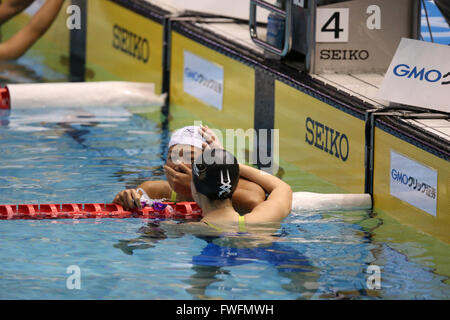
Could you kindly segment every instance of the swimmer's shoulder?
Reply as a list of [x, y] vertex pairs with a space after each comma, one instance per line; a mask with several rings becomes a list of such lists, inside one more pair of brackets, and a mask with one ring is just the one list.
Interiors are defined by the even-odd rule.
[[162, 198], [170, 199], [172, 191], [167, 181], [159, 180], [161, 181], [147, 181], [143, 183], [138, 187], [142, 188], [146, 192], [148, 196], [154, 199], [164, 199]]

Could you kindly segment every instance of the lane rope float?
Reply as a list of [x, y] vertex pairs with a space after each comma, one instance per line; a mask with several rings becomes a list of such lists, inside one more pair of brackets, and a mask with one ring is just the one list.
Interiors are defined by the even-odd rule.
[[370, 194], [327, 194], [308, 192], [294, 192], [293, 195], [292, 206], [292, 210], [297, 212], [304, 211], [339, 211], [362, 210], [368, 210], [372, 209], [373, 202]]
[[163, 202], [163, 206], [155, 207], [147, 206], [139, 210], [129, 211], [124, 209], [121, 205], [115, 204], [101, 204], [97, 203], [81, 204], [30, 204], [8, 205], [0, 205], [0, 220], [21, 220], [66, 219], [76, 219], [119, 218], [138, 218], [153, 219], [157, 218], [162, 219], [183, 219], [188, 220], [197, 219], [202, 216], [201, 208], [194, 202]]
[[[99, 218], [138, 218], [183, 219], [187, 220], [200, 218], [202, 214], [201, 208], [194, 202], [154, 202], [153, 206], [146, 205], [142, 210], [129, 211], [117, 204], [102, 204], [98, 203], [80, 204], [30, 204], [8, 205], [0, 205], [0, 220], [41, 219], [76, 219]], [[322, 194], [307, 192], [294, 192], [293, 197], [292, 210], [297, 212], [306, 211], [326, 211], [361, 210], [368, 210], [372, 208], [372, 201], [369, 194]]]

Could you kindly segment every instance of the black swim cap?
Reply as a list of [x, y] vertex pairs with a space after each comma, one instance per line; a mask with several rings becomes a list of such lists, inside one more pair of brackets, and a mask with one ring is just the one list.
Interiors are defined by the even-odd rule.
[[227, 151], [222, 149], [213, 149], [211, 150], [207, 150], [200, 155], [193, 164], [192, 168], [193, 176], [193, 180], [196, 190], [200, 193], [206, 196], [211, 200], [222, 200], [230, 198], [235, 190], [239, 180], [239, 165], [235, 157]]

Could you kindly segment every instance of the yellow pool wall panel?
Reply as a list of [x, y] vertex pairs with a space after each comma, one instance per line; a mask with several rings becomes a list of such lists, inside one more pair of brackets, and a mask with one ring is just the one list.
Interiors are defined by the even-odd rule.
[[163, 25], [108, 0], [88, 1], [88, 9], [86, 61], [86, 81], [105, 81], [116, 80], [155, 83], [155, 93], [161, 94], [162, 84]]
[[[415, 146], [386, 132], [379, 128], [375, 128], [375, 135], [374, 178], [374, 206], [376, 210], [381, 210], [388, 213], [401, 223], [415, 228], [420, 231], [433, 236], [447, 243], [450, 243], [450, 210], [449, 195], [450, 167], [449, 162]], [[395, 196], [391, 195], [391, 153], [392, 151], [405, 157], [429, 169], [437, 172], [436, 209], [435, 216]]]
[[352, 193], [364, 193], [364, 148], [365, 142], [363, 121], [332, 106], [279, 81], [275, 81], [275, 129], [279, 129], [279, 155], [281, 159], [319, 177], [323, 180], [339, 187], [342, 191]]
[[[67, 8], [70, 4], [70, 1], [65, 1], [57, 17], [51, 26], [43, 36], [29, 49], [25, 55], [26, 58], [37, 59], [42, 64], [55, 71], [68, 75], [69, 71], [70, 41], [70, 31], [67, 25], [67, 20], [69, 16], [66, 12]], [[28, 24], [32, 16], [27, 13], [23, 12], [11, 19], [0, 27], [2, 36], [0, 41], [4, 42]]]
[[[174, 128], [186, 125], [193, 125], [195, 120], [222, 129], [241, 129], [245, 131], [254, 127], [254, 90], [255, 74], [253, 69], [241, 63], [196, 42], [176, 32], [172, 32], [170, 86], [171, 118], [180, 120]], [[185, 57], [192, 57], [207, 66], [211, 66], [213, 70], [223, 71], [223, 78], [216, 79], [221, 85], [221, 109], [213, 102], [209, 103], [200, 97], [190, 94], [185, 85], [185, 69], [189, 68], [185, 63]], [[208, 77], [207, 71], [200, 76]], [[199, 70], [203, 67], [199, 65]]]

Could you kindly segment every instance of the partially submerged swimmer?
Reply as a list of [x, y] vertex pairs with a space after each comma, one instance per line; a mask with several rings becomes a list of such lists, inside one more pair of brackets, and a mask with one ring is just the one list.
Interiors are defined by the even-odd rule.
[[[202, 207], [203, 217], [200, 222], [219, 231], [232, 231], [247, 232], [246, 224], [273, 222], [280, 222], [290, 213], [292, 201], [292, 191], [289, 185], [274, 176], [254, 168], [238, 163], [234, 156], [226, 150], [216, 147], [212, 149], [206, 149], [196, 160], [193, 165], [193, 174], [191, 187], [194, 200]], [[259, 185], [269, 194], [267, 199], [259, 204], [248, 213], [242, 216], [233, 208], [231, 200], [238, 181], [240, 177]]]
[[[173, 236], [178, 237], [183, 234], [191, 234], [210, 239], [220, 240], [221, 245], [236, 247], [251, 247], [271, 244], [275, 240], [274, 236], [279, 228], [281, 221], [291, 212], [292, 192], [290, 186], [276, 177], [254, 168], [240, 164], [232, 154], [222, 148], [213, 134], [209, 129], [203, 127], [201, 132], [205, 139], [203, 146], [204, 150], [195, 160], [192, 165], [192, 177], [191, 184], [192, 196], [202, 209], [203, 217], [199, 222], [192, 222], [182, 223], [171, 221], [152, 223], [140, 230], [143, 235], [137, 239], [124, 241], [115, 246], [130, 254], [135, 249], [147, 248], [162, 239]], [[238, 181], [243, 178], [262, 187], [269, 194], [267, 199], [259, 204], [242, 216], [237, 212], [233, 206], [232, 198], [237, 189]], [[247, 233], [245, 237], [241, 237], [243, 233]]]
[[[167, 159], [164, 169], [167, 181], [147, 181], [143, 183], [135, 189], [129, 189], [119, 192], [114, 199], [114, 203], [120, 204], [126, 209], [132, 210], [136, 208], [141, 209], [140, 199], [143, 193], [138, 191], [140, 187], [151, 199], [165, 199], [173, 201], [193, 201], [191, 188], [192, 172], [192, 163], [202, 152], [202, 148], [205, 141], [198, 126], [188, 126], [175, 131], [172, 135], [169, 144]], [[257, 205], [265, 200], [265, 192], [260, 186], [243, 178], [239, 179], [234, 193], [231, 198], [233, 206], [240, 212], [246, 212], [250, 211]]]

